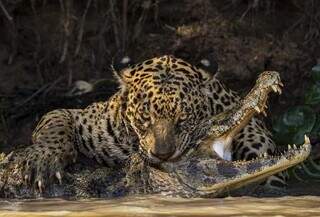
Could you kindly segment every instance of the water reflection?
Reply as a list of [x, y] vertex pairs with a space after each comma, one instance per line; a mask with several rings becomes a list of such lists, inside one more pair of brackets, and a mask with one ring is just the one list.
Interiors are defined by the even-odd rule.
[[172, 198], [156, 195], [153, 196], [133, 197], [111, 200], [80, 200], [74, 201], [58, 199], [33, 200], [7, 201], [4, 200], [0, 201], [0, 216], [84, 216], [88, 217], [99, 216], [293, 216], [320, 216], [320, 197], [310, 196], [270, 198], [238, 197], [230, 197], [222, 199], [194, 199]]

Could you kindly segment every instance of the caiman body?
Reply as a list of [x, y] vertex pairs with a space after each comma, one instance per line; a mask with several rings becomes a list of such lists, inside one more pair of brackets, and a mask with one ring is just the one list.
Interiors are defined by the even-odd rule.
[[4, 185], [2, 185], [1, 196], [8, 198], [32, 198], [36, 196], [49, 197], [88, 198], [94, 197], [107, 198], [140, 194], [156, 194], [158, 193], [172, 196], [193, 197], [214, 197], [223, 196], [241, 187], [254, 183], [258, 183], [270, 176], [286, 169], [300, 163], [308, 157], [310, 152], [310, 141], [306, 139], [305, 144], [295, 149], [291, 149], [278, 157], [266, 156], [250, 161], [227, 161], [219, 159], [191, 156], [187, 159], [173, 163], [164, 163], [161, 168], [157, 168], [150, 166], [147, 162], [141, 161], [132, 164], [123, 170], [113, 170], [107, 167], [97, 167], [79, 164], [69, 170], [62, 185], [54, 183], [47, 188], [41, 195], [36, 188], [31, 188], [23, 184], [16, 186], [17, 180], [13, 177]]

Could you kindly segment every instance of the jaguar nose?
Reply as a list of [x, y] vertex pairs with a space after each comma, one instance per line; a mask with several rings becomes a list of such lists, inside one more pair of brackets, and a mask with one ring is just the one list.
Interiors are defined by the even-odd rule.
[[156, 121], [152, 127], [151, 135], [152, 139], [150, 143], [150, 148], [149, 152], [152, 158], [153, 157], [163, 161], [167, 160], [175, 153], [176, 147], [176, 142], [174, 125], [171, 120], [163, 119], [161, 119]]
[[151, 148], [150, 153], [152, 156], [164, 161], [165, 160], [169, 159], [175, 152], [175, 146], [171, 145], [163, 145], [159, 147], [161, 148], [156, 148], [159, 146], [153, 146], [155, 147]]

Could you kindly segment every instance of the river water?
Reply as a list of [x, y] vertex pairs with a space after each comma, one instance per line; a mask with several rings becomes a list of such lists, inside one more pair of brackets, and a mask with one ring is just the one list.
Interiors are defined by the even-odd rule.
[[292, 217], [297, 216], [320, 216], [320, 197], [316, 196], [292, 196], [272, 198], [238, 197], [233, 197], [210, 199], [195, 199], [173, 198], [156, 195], [150, 196], [132, 197], [109, 200], [70, 200], [54, 199], [32, 200], [24, 200], [14, 201], [4, 200], [0, 201], [0, 216], [10, 217], [13, 216], [74, 216], [87, 217], [110, 216], [142, 216], [140, 217], [149, 216], [278, 216], [288, 216]]

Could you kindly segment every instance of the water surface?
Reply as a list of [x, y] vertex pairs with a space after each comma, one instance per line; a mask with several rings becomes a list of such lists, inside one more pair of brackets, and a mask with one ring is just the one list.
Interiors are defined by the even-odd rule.
[[320, 197], [316, 196], [305, 196], [295, 197], [291, 196], [274, 198], [233, 197], [210, 199], [195, 199], [173, 198], [162, 196], [155, 195], [151, 196], [132, 197], [110, 200], [105, 200], [97, 199], [72, 201], [59, 199], [29, 200], [4, 200], [0, 201], [0, 216], [81, 216], [85, 217], [104, 216], [198, 216], [289, 216], [320, 216]]

